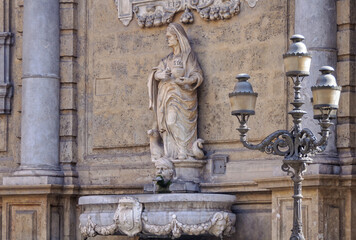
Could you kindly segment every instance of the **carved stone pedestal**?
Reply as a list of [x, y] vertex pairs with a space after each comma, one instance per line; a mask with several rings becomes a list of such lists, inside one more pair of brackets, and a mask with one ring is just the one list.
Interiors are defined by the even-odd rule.
[[49, 185], [28, 185], [23, 186], [19, 185], [15, 186], [0, 186], [0, 213], [2, 224], [1, 234], [0, 239], [62, 239], [67, 240], [72, 239], [76, 239], [76, 227], [75, 220], [77, 198], [76, 197], [78, 188], [73, 186]]
[[175, 177], [172, 183], [169, 187], [170, 192], [182, 193], [186, 192], [200, 192], [200, 188], [199, 184], [201, 181], [200, 177], [202, 176], [201, 172], [203, 168], [207, 162], [206, 160], [201, 160], [189, 159], [187, 160], [174, 160], [172, 161], [174, 165], [175, 169]]
[[200, 188], [199, 183], [194, 182], [190, 181], [181, 181], [177, 180], [179, 181], [173, 181], [171, 185], [169, 187], [170, 192], [175, 193], [189, 193], [200, 192]]
[[178, 179], [184, 181], [200, 182], [201, 172], [207, 161], [205, 160], [185, 159], [187, 160], [172, 160], [173, 163], [175, 168], [175, 175], [176, 173], [175, 179]]

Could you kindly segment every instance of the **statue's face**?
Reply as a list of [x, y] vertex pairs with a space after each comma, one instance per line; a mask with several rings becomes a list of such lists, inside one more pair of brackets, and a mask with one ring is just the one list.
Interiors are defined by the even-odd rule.
[[171, 179], [173, 174], [172, 175], [172, 170], [166, 167], [162, 166], [158, 166], [156, 170], [156, 174], [159, 175], [161, 175], [165, 181], [169, 180]]
[[173, 33], [172, 33], [168, 30], [166, 34], [166, 36], [167, 42], [169, 47], [172, 47], [178, 45], [178, 40], [175, 34]]

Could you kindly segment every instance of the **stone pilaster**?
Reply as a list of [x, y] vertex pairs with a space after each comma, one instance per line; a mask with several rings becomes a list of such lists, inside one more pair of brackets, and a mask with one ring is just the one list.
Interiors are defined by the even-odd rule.
[[[336, 4], [334, 0], [316, 0], [312, 1], [304, 0], [295, 0], [295, 33], [301, 34], [306, 38], [305, 42], [308, 48], [308, 50], [312, 55], [312, 63], [310, 71], [310, 76], [304, 79], [303, 86], [303, 98], [306, 104], [302, 107], [309, 113], [305, 117], [304, 126], [310, 129], [316, 134], [320, 131], [320, 127], [314, 119], [313, 121], [313, 109], [311, 99], [312, 95], [310, 87], [315, 85], [317, 79], [320, 74], [319, 70], [321, 66], [329, 65], [336, 69], [337, 55], [336, 32]], [[330, 135], [328, 146], [325, 152], [314, 157], [314, 164], [308, 167], [308, 173], [315, 174], [324, 173], [328, 174], [339, 173], [340, 170], [337, 156], [336, 141], [336, 134], [335, 127], [331, 127], [331, 137]]]
[[338, 134], [337, 143], [342, 169], [342, 174], [345, 175], [356, 174], [356, 107], [355, 109], [356, 98], [356, 18], [355, 14], [356, 8], [356, 2], [352, 0], [341, 0], [337, 2], [337, 26], [338, 30], [337, 34], [338, 58], [337, 66], [339, 82], [343, 89], [341, 94], [339, 114], [338, 115]]
[[77, 182], [78, 174], [76, 170], [77, 154], [77, 133], [78, 129], [77, 124], [77, 81], [76, 77], [78, 40], [77, 37], [78, 27], [77, 18], [78, 4], [76, 0], [60, 0], [60, 74], [61, 78], [60, 97], [60, 153], [59, 158], [60, 165], [64, 174], [64, 184], [76, 184]]
[[[341, 174], [346, 178], [355, 178], [356, 170], [356, 110], [355, 106], [356, 100], [356, 23], [356, 17], [355, 13], [356, 9], [356, 2], [353, 0], [337, 0], [337, 43], [338, 53], [337, 60], [338, 80], [343, 89], [341, 95], [338, 119], [337, 145], [342, 169], [341, 170]], [[356, 227], [355, 229], [356, 213], [355, 209], [356, 201], [356, 182], [352, 181], [350, 190], [344, 192], [344, 193], [348, 200], [344, 204], [351, 210], [346, 212], [346, 216], [344, 221], [347, 228], [345, 232], [345, 239], [356, 239]]]
[[41, 184], [63, 184], [63, 174], [59, 166], [59, 91], [60, 87], [59, 68], [59, 51], [60, 47], [59, 38], [59, 0], [25, 0], [24, 6], [23, 43], [23, 49], [22, 104], [21, 141], [21, 163], [19, 169], [14, 173], [12, 177], [4, 178], [4, 185]]

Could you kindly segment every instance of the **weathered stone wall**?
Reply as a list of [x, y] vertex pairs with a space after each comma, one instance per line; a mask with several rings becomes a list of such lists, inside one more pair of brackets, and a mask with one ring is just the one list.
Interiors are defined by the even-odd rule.
[[[78, 118], [78, 162], [79, 180], [81, 184], [119, 184], [145, 183], [150, 181], [153, 167], [150, 160], [147, 131], [151, 126], [153, 117], [148, 107], [147, 79], [150, 72], [170, 50], [166, 45], [165, 34], [166, 27], [144, 29], [140, 29], [134, 19], [128, 27], [124, 27], [118, 19], [114, 2], [110, 0], [102, 1], [78, 1], [79, 23], [78, 35], [80, 44], [78, 55]], [[283, 71], [282, 55], [289, 43], [290, 15], [291, 7], [289, 1], [262, 1], [253, 8], [242, 2], [240, 14], [227, 21], [206, 22], [196, 14], [194, 24], [185, 26], [193, 48], [197, 55], [204, 73], [204, 82], [199, 90], [199, 112], [198, 135], [206, 141], [206, 148], [210, 156], [214, 154], [228, 154], [229, 158], [226, 175], [216, 177], [216, 182], [226, 181], [231, 182], [251, 180], [256, 177], [256, 171], [260, 172], [259, 177], [272, 176], [274, 169], [281, 164], [272, 157], [266, 157], [257, 152], [246, 151], [238, 142], [237, 120], [231, 116], [228, 95], [232, 90], [238, 73], [250, 73], [254, 90], [259, 93], [256, 116], [251, 117], [250, 123], [251, 131], [250, 139], [257, 141], [271, 132], [280, 128], [286, 128], [287, 84]], [[211, 170], [207, 168], [206, 177], [210, 177]], [[180, 18], [177, 14], [175, 21]]]
[[[77, 220], [80, 209], [76, 209], [76, 196], [98, 194], [124, 194], [143, 192], [143, 184], [150, 182], [154, 173], [154, 167], [150, 159], [147, 131], [151, 126], [153, 117], [148, 107], [147, 79], [150, 72], [171, 50], [166, 46], [165, 33], [166, 27], [139, 29], [135, 18], [127, 28], [118, 19], [114, 0], [60, 0], [60, 152], [59, 161], [64, 174], [64, 186], [0, 186], [0, 212], [2, 239], [25, 239], [31, 234], [39, 239], [60, 237], [64, 239], [80, 239]], [[281, 159], [243, 148], [238, 139], [237, 122], [230, 114], [228, 93], [232, 91], [237, 73], [249, 73], [255, 91], [259, 93], [256, 112], [249, 120], [249, 140], [259, 142], [263, 137], [277, 129], [290, 129], [291, 121], [287, 115], [292, 88], [284, 76], [282, 56], [289, 44], [289, 38], [300, 25], [295, 28], [295, 3], [304, 6], [301, 0], [259, 0], [253, 9], [242, 0], [240, 13], [229, 20], [210, 22], [203, 21], [194, 11], [195, 23], [184, 26], [204, 72], [205, 81], [199, 89], [199, 136], [206, 141], [205, 148], [208, 152], [209, 162], [204, 172], [203, 192], [229, 192], [237, 195], [237, 201], [233, 209], [237, 216], [237, 234], [230, 239], [287, 239], [291, 230], [292, 200], [291, 182], [288, 177], [270, 178], [284, 175], [280, 169]], [[329, 148], [327, 154], [318, 160], [318, 164], [335, 166], [326, 172], [336, 175], [317, 175], [324, 172], [316, 165], [311, 166], [309, 172], [316, 175], [306, 176], [303, 207], [304, 232], [307, 239], [316, 239], [319, 235], [326, 239], [354, 239], [356, 234], [354, 226], [355, 218], [355, 183], [351, 175], [355, 173], [355, 42], [356, 6], [353, 0], [327, 1], [336, 6], [337, 36], [328, 36], [336, 41], [337, 54], [336, 65], [338, 83], [343, 86], [335, 138], [336, 146]], [[14, 42], [11, 48], [11, 81], [14, 87], [11, 115], [0, 115], [0, 182], [20, 165], [21, 132], [22, 50], [24, 0], [5, 0], [0, 3], [0, 32], [8, 31], [14, 33]], [[228, 156], [225, 173], [215, 174], [213, 167], [221, 163], [213, 160], [216, 155]], [[313, 38], [313, 52], [323, 52]], [[312, 85], [316, 77], [309, 77], [307, 85]], [[116, 236], [107, 239], [128, 239]], [[179, 21], [179, 14], [174, 17], [175, 22]], [[313, 22], [309, 21], [308, 25], [313, 29]], [[336, 55], [336, 49], [329, 50]], [[80, 191], [75, 185], [80, 185]]]

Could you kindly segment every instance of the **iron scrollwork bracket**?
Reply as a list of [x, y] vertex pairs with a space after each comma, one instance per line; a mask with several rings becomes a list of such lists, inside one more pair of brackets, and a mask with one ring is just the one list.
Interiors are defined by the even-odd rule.
[[301, 160], [305, 159], [310, 162], [309, 156], [318, 153], [322, 152], [325, 150], [329, 136], [329, 128], [332, 123], [328, 119], [321, 121], [321, 137], [319, 141], [310, 129], [305, 128], [299, 131], [295, 128], [291, 131], [284, 130], [280, 130], [276, 131], [268, 136], [260, 143], [256, 145], [252, 144], [247, 141], [247, 133], [249, 129], [246, 124], [250, 115], [241, 114], [240, 116], [237, 116], [241, 126], [237, 129], [240, 133], [240, 140], [246, 148], [253, 150], [258, 150], [266, 153], [275, 155], [284, 156], [285, 160]]
[[241, 141], [246, 148], [253, 150], [258, 150], [265, 153], [270, 154], [282, 156], [291, 155], [293, 152], [293, 137], [289, 131], [283, 130], [279, 130], [275, 132], [266, 137], [262, 142], [256, 145], [251, 144], [246, 141], [246, 134], [245, 136], [241, 136]]

